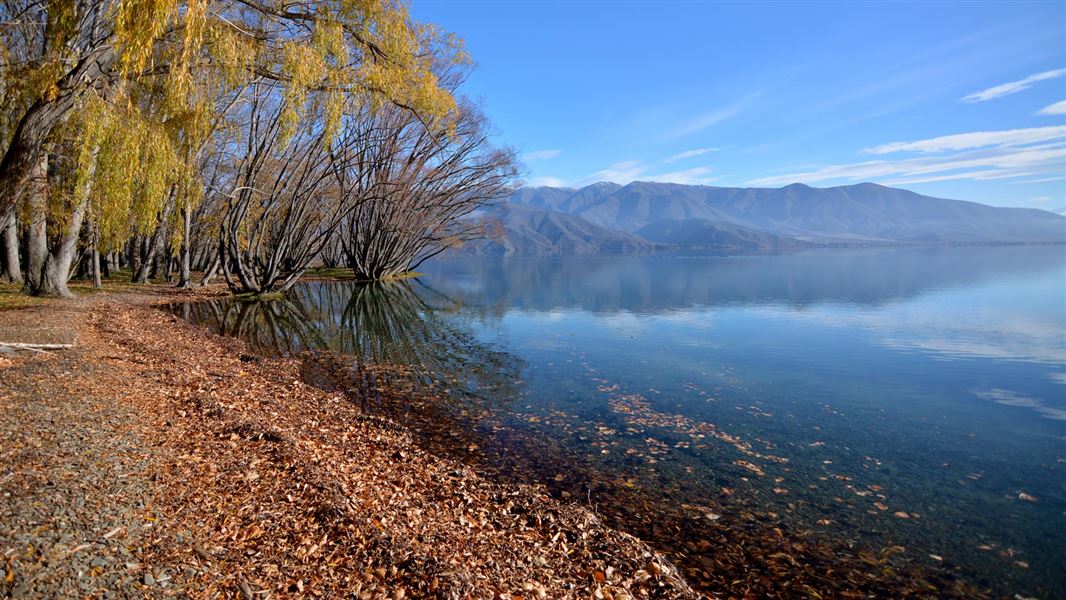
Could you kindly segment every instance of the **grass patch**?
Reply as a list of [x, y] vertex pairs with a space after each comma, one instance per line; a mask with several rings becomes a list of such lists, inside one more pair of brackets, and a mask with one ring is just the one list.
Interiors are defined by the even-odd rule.
[[[76, 296], [100, 293], [131, 293], [143, 292], [152, 287], [152, 284], [135, 284], [126, 279], [111, 278], [103, 280], [103, 288], [93, 288], [91, 280], [73, 280], [68, 283], [68, 289]], [[0, 283], [0, 310], [17, 309], [40, 305], [56, 299], [57, 298], [32, 296], [23, 292], [23, 285], [12, 283]]]
[[420, 277], [425, 275], [425, 273], [416, 271], [409, 271], [400, 274], [388, 276], [382, 279], [382, 281], [397, 281]]
[[304, 272], [304, 276], [337, 279], [342, 280], [346, 280], [354, 279], [354, 273], [351, 269], [340, 267], [329, 268], [325, 267], [318, 267], [309, 269]]
[[271, 292], [259, 294], [248, 292], [235, 294], [234, 293], [233, 298], [239, 301], [246, 302], [255, 302], [280, 300], [284, 298], [284, 294], [281, 292]]
[[[318, 267], [309, 269], [304, 272], [303, 277], [342, 280], [350, 280], [362, 283], [368, 283], [374, 280], [357, 279], [352, 269], [340, 267], [332, 268]], [[400, 274], [384, 277], [378, 281], [394, 281], [419, 277], [425, 275], [425, 273], [414, 271], [410, 271]]]
[[0, 310], [7, 310], [24, 308], [41, 304], [48, 301], [46, 298], [35, 297], [22, 293], [22, 284], [10, 283], [0, 283]]

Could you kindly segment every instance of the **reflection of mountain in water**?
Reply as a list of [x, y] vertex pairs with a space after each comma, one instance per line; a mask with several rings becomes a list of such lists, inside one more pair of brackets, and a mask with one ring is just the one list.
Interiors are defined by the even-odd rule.
[[265, 302], [245, 302], [229, 299], [176, 305], [173, 310], [182, 317], [207, 326], [223, 335], [239, 337], [260, 353], [293, 356], [309, 350], [323, 358], [345, 361], [357, 369], [389, 365], [402, 367], [404, 373], [429, 386], [445, 383], [451, 396], [494, 392], [493, 396], [509, 398], [521, 364], [515, 356], [482, 345], [469, 333], [443, 315], [458, 310], [458, 305], [448, 297], [422, 284], [403, 282], [370, 284], [315, 282], [294, 287], [283, 299]]
[[1062, 246], [1014, 246], [1004, 247], [909, 248], [818, 251], [766, 257], [647, 257], [551, 259], [444, 260], [434, 263], [426, 280], [469, 303], [494, 307], [498, 313], [510, 308], [541, 310], [572, 308], [596, 312], [661, 312], [695, 306], [773, 304], [804, 306], [826, 303], [847, 303], [877, 305], [903, 298], [910, 298], [934, 290], [970, 285], [1000, 276], [1062, 268], [1065, 258]]

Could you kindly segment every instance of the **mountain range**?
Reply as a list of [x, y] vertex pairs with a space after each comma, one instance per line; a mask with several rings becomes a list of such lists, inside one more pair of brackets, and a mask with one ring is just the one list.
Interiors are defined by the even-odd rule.
[[652, 242], [627, 232], [596, 225], [578, 216], [519, 203], [505, 203], [492, 209], [487, 219], [494, 225], [495, 235], [490, 235], [488, 245], [481, 249], [481, 253], [500, 255], [523, 254], [539, 255], [552, 254], [618, 254], [653, 251], [657, 248]]
[[719, 250], [769, 250], [815, 246], [866, 245], [1066, 243], [1066, 217], [1039, 209], [995, 207], [973, 202], [930, 197], [906, 190], [867, 183], [821, 189], [797, 183], [780, 188], [735, 188], [644, 182], [634, 182], [624, 186], [604, 181], [581, 188], [525, 187], [515, 190], [505, 201], [482, 216], [495, 232], [491, 239], [474, 246], [473, 252], [495, 254], [577, 254], [642, 252], [657, 249], [681, 248]]

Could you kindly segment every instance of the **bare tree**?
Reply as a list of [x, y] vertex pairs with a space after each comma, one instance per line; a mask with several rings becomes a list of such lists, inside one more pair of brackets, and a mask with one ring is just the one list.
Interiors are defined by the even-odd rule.
[[346, 263], [360, 280], [378, 280], [393, 277], [414, 269], [425, 260], [449, 248], [482, 235], [482, 227], [470, 216], [507, 193], [517, 173], [515, 154], [511, 149], [494, 147], [491, 143], [488, 123], [482, 112], [469, 102], [463, 102], [449, 119], [424, 122], [408, 111], [393, 107], [361, 109], [344, 132], [341, 184], [344, 202], [351, 210], [341, 230], [341, 241]]
[[326, 245], [347, 210], [339, 197], [336, 157], [330, 152], [328, 133], [321, 127], [302, 127], [290, 137], [282, 134], [284, 107], [270, 82], [260, 82], [252, 85], [247, 113], [247, 134], [244, 148], [238, 150], [240, 156], [231, 179], [232, 187], [220, 228], [221, 265], [227, 282], [234, 291], [259, 295], [285, 290], [292, 286]]
[[320, 257], [323, 268], [334, 269], [342, 266], [345, 262], [345, 256], [342, 241], [340, 235], [333, 235], [323, 249]]

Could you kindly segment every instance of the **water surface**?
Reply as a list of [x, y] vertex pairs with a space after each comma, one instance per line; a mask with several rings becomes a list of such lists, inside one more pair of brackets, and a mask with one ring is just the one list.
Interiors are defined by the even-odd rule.
[[[545, 483], [558, 496], [590, 503], [616, 524], [653, 540], [694, 572], [724, 568], [709, 559], [730, 536], [774, 535], [823, 542], [872, 566], [927, 570], [938, 587], [956, 579], [1006, 596], [1066, 597], [1066, 373], [1066, 255], [1062, 246], [836, 250], [767, 257], [661, 257], [442, 260], [425, 267], [417, 280], [381, 286], [321, 282], [302, 284], [277, 303], [210, 303], [182, 307], [186, 316], [248, 340], [262, 351], [296, 354], [313, 349], [318, 370], [361, 369], [358, 381], [406, 385], [410, 404], [377, 407], [417, 428], [429, 442], [449, 443], [459, 452], [516, 479]], [[371, 366], [393, 365], [387, 374]]]

